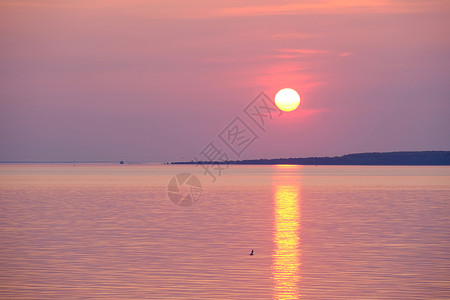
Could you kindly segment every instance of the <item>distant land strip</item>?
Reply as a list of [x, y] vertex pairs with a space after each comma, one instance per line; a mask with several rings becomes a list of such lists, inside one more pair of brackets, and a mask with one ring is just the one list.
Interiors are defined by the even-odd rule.
[[297, 158], [256, 159], [248, 160], [220, 161], [205, 161], [173, 162], [170, 164], [225, 164], [248, 165], [276, 165], [280, 164], [303, 165], [393, 165], [416, 166], [445, 166], [450, 165], [450, 151], [403, 151], [399, 152], [385, 152], [363, 153], [358, 153], [332, 157], [319, 157]]

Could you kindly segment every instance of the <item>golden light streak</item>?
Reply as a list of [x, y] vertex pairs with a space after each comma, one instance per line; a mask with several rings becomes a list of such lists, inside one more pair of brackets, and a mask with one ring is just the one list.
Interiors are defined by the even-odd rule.
[[300, 262], [300, 240], [299, 236], [300, 230], [300, 191], [298, 185], [293, 184], [291, 185], [275, 185], [275, 206], [274, 204], [275, 228], [273, 238], [275, 249], [273, 256], [273, 264], [272, 269], [274, 281], [274, 299], [299, 299], [301, 296], [299, 289], [300, 273], [301, 260]]

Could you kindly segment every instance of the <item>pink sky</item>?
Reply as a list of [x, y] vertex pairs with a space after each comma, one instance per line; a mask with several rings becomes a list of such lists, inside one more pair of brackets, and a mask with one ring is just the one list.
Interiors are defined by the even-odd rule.
[[411, 0], [395, 1], [325, 1], [247, 1], [124, 1], [37, 1], [0, 1], [0, 139], [0, 161], [89, 161], [93, 160], [162, 161], [190, 160], [223, 130], [263, 90], [272, 98], [279, 89], [287, 87], [297, 89], [302, 99], [300, 109], [277, 118], [243, 154], [241, 158], [331, 156], [357, 152], [412, 150], [450, 150], [450, 4], [446, 1]]

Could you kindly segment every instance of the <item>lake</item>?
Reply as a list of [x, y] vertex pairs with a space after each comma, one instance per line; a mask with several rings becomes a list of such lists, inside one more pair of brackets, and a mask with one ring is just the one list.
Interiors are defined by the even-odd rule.
[[[450, 299], [450, 167], [376, 166], [256, 166], [230, 165], [215, 181], [199, 167], [186, 165], [46, 164], [0, 164], [0, 299], [74, 299], [87, 298], [110, 299]], [[168, 185], [174, 175], [191, 172], [200, 180], [202, 189], [196, 188], [198, 202], [189, 207], [177, 206], [168, 198]], [[184, 184], [180, 190], [184, 193], [192, 190]]]

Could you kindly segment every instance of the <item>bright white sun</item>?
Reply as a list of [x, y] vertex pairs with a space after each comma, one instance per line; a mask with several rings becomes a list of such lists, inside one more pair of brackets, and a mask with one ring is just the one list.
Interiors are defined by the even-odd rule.
[[299, 106], [300, 102], [300, 97], [298, 93], [294, 90], [289, 88], [285, 88], [278, 91], [278, 92], [275, 97], [275, 103], [280, 110], [288, 112], [294, 110]]

